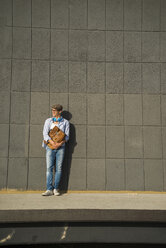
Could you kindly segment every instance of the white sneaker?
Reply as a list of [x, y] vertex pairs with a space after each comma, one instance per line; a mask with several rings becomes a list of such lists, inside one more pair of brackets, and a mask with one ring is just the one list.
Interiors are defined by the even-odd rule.
[[60, 195], [60, 194], [55, 188], [54, 191], [54, 195], [56, 195], [56, 196]]
[[49, 196], [53, 195], [53, 191], [51, 190], [46, 190], [43, 194], [42, 192], [42, 196]]

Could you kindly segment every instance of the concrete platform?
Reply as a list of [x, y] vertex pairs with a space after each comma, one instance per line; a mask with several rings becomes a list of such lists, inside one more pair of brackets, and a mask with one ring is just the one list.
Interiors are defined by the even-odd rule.
[[51, 196], [47, 197], [41, 196], [41, 193], [28, 193], [22, 194], [16, 193], [4, 194], [0, 193], [0, 223], [41, 222], [84, 222], [88, 221], [95, 222], [114, 222], [118, 221], [123, 222], [166, 222], [166, 194], [144, 193], [66, 193], [59, 196]]

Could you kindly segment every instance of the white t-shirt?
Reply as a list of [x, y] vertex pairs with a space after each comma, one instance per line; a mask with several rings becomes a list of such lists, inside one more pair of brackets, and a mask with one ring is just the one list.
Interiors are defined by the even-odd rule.
[[56, 125], [58, 128], [58, 123], [56, 124], [57, 123], [52, 123], [50, 129], [53, 129]]

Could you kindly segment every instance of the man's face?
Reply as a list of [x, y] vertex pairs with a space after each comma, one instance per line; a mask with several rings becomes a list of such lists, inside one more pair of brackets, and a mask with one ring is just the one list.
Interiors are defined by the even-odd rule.
[[52, 116], [54, 117], [58, 117], [61, 113], [63, 111], [57, 111], [56, 109], [52, 109]]

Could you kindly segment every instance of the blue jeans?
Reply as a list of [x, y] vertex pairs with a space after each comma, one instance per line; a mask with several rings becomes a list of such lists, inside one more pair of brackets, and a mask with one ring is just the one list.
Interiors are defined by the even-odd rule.
[[[51, 149], [47, 146], [46, 149], [46, 161], [47, 169], [46, 176], [47, 186], [47, 190], [59, 189], [58, 188], [61, 177], [62, 169], [62, 165], [64, 157], [65, 150], [65, 146], [53, 150]], [[55, 158], [56, 160], [56, 169], [55, 176], [54, 187], [53, 184], [53, 169], [55, 165]]]

